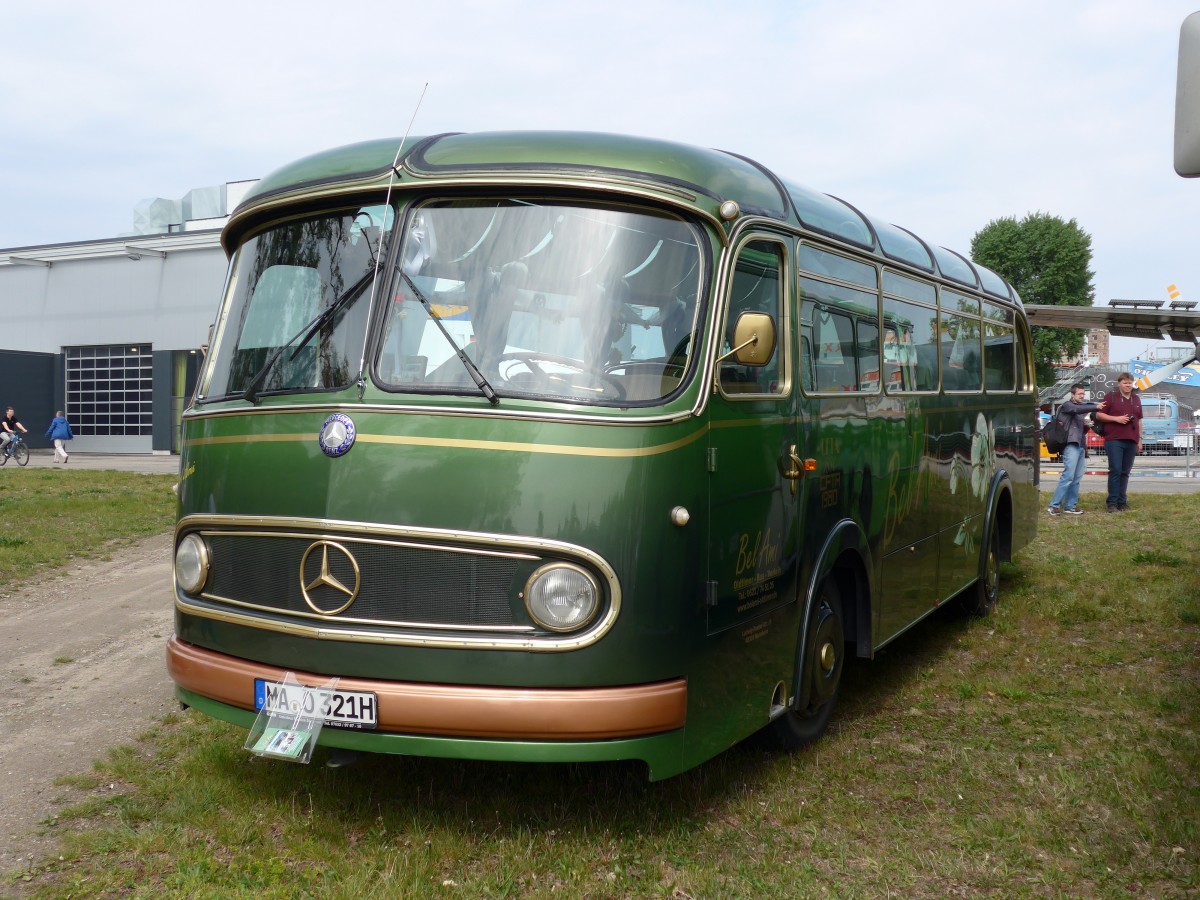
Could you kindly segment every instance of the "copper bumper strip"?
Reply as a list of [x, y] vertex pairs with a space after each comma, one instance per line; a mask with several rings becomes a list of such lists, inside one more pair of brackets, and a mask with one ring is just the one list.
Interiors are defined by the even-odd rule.
[[[605, 740], [653, 734], [681, 728], [686, 722], [687, 685], [684, 679], [621, 687], [561, 689], [472, 686], [383, 681], [355, 678], [340, 678], [339, 689], [374, 692], [378, 699], [378, 732], [485, 738], [545, 740]], [[244, 660], [191, 645], [172, 637], [167, 646], [168, 672], [181, 688], [231, 706], [254, 710], [254, 679], [281, 681], [287, 670]], [[329, 677], [302, 672], [292, 672], [299, 683], [317, 687], [327, 682]]]

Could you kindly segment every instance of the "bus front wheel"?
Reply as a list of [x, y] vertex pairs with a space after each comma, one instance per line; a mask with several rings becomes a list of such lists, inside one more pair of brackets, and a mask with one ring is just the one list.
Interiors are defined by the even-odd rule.
[[841, 600], [837, 586], [832, 577], [825, 577], [809, 615], [806, 640], [801, 658], [800, 689], [787, 712], [773, 721], [771, 728], [776, 741], [784, 750], [793, 750], [817, 740], [824, 732], [836, 706], [844, 663], [845, 647]]

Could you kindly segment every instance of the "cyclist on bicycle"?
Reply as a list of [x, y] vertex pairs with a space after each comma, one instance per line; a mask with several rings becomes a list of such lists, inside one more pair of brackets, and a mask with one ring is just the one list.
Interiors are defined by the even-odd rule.
[[0, 446], [6, 454], [10, 452], [10, 445], [16, 435], [18, 430], [23, 433], [27, 433], [27, 429], [22, 425], [16, 417], [14, 408], [7, 407], [5, 416], [0, 422]]

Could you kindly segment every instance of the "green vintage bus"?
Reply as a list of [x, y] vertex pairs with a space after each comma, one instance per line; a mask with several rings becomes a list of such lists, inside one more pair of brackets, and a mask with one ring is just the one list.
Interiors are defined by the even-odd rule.
[[785, 749], [819, 737], [836, 703], [846, 653], [868, 658], [951, 598], [982, 614], [996, 602], [999, 565], [1035, 535], [1038, 473], [1035, 384], [1028, 324], [1017, 294], [996, 274], [738, 155], [654, 140], [590, 133], [519, 132], [444, 135], [356, 144], [305, 158], [263, 179], [233, 214], [222, 236], [232, 263], [196, 395], [184, 416], [175, 563], [175, 630], [167, 655], [181, 703], [248, 728], [267, 709], [320, 705], [324, 725], [312, 741], [343, 750], [494, 760], [547, 761], [644, 760], [652, 780], [679, 774], [762, 729]]

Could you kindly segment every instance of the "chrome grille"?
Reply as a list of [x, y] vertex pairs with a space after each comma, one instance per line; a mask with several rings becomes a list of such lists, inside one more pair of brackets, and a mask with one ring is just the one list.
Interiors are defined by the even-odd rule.
[[[322, 538], [349, 551], [357, 563], [361, 589], [351, 605], [332, 619], [381, 625], [408, 624], [449, 627], [501, 627], [514, 625], [511, 597], [516, 595], [515, 577], [523, 560], [444, 547], [424, 547], [406, 542], [368, 540], [353, 536], [204, 532], [211, 551], [211, 571], [203, 595], [210, 600], [264, 608], [311, 618], [316, 614], [303, 597], [301, 567], [304, 560], [304, 583], [312, 585], [321, 567], [322, 549], [318, 546], [306, 561], [305, 554]], [[355, 583], [354, 563], [335, 549], [327, 554], [327, 570], [332, 579], [352, 590]], [[323, 583], [309, 588], [309, 595], [320, 610], [327, 613], [343, 605], [349, 594]]]

